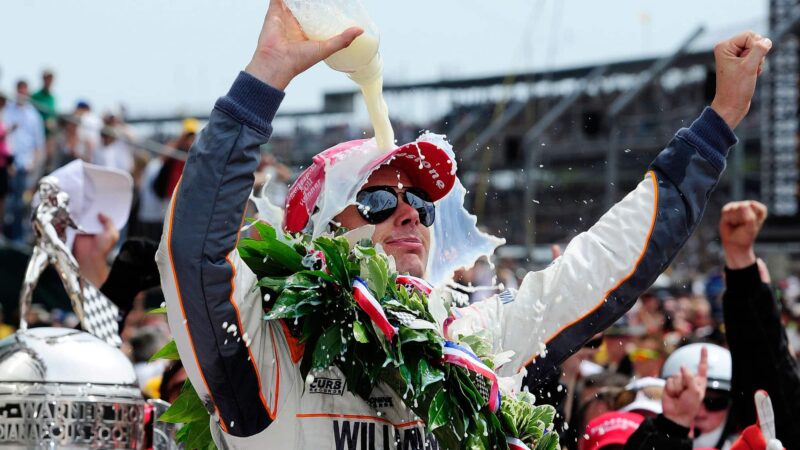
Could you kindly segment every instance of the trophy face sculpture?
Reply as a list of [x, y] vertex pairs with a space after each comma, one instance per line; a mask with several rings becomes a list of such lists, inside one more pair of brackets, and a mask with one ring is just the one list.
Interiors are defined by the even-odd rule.
[[41, 179], [38, 186], [40, 202], [33, 212], [32, 223], [36, 241], [26, 272], [20, 296], [20, 331], [27, 330], [25, 315], [31, 305], [33, 291], [43, 270], [50, 264], [54, 266], [62, 282], [69, 297], [75, 313], [79, 319], [83, 329], [110, 344], [119, 347], [121, 343], [117, 320], [119, 309], [93, 285], [80, 276], [78, 263], [65, 243], [67, 229], [71, 227], [80, 231], [80, 227], [72, 219], [69, 212], [69, 194], [60, 190], [58, 180], [50, 175]]

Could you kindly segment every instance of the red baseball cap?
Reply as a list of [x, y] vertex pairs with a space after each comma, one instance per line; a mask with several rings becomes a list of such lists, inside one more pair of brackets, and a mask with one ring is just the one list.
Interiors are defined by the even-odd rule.
[[610, 445], [624, 445], [630, 437], [636, 430], [643, 421], [644, 417], [638, 414], [626, 412], [610, 412], [599, 416], [588, 423], [586, 427], [584, 436], [580, 442], [580, 450], [598, 450]]
[[[410, 177], [414, 186], [423, 190], [430, 196], [432, 201], [437, 201], [449, 193], [456, 180], [455, 169], [456, 165], [447, 151], [428, 141], [418, 141], [403, 145], [387, 152], [381, 152], [360, 169], [359, 173], [354, 174], [354, 180], [366, 180], [373, 171], [383, 165], [389, 165], [402, 170]], [[312, 165], [302, 172], [290, 188], [286, 199], [284, 225], [285, 230], [291, 232], [300, 232], [306, 227], [309, 217], [313, 214], [321, 193], [325, 186], [326, 169], [350, 158], [363, 157], [365, 153], [358, 151], [369, 140], [355, 140], [338, 144], [312, 157]], [[342, 209], [347, 205], [341, 205]]]

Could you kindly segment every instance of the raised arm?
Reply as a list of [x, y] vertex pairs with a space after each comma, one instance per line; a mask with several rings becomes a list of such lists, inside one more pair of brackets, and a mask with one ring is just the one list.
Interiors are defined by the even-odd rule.
[[798, 406], [800, 402], [800, 368], [791, 353], [786, 335], [780, 320], [779, 302], [774, 298], [769, 282], [769, 274], [763, 262], [757, 259], [753, 247], [759, 231], [767, 215], [766, 206], [754, 201], [730, 202], [723, 207], [720, 223], [720, 235], [726, 263], [725, 274], [726, 290], [723, 296], [723, 308], [726, 334], [733, 364], [732, 385], [733, 405], [730, 413], [736, 426], [740, 430], [756, 422], [757, 414], [752, 400], [755, 392], [761, 389], [766, 390], [772, 399], [777, 436], [787, 448], [800, 448], [800, 430], [796, 425], [800, 417]]
[[732, 131], [748, 110], [762, 62], [772, 43], [752, 33], [744, 33], [720, 44], [714, 49], [717, 66], [717, 93], [714, 101], [689, 128], [680, 130], [666, 148], [656, 157], [643, 181], [587, 231], [573, 239], [559, 258], [545, 270], [529, 273], [523, 281], [515, 301], [502, 306], [504, 328], [502, 345], [517, 352], [515, 358], [505, 370], [511, 374], [531, 362], [528, 370], [535, 383], [551, 374], [561, 362], [597, 332], [604, 329], [625, 313], [670, 263], [699, 223], [708, 199], [724, 170], [727, 151], [737, 141]]
[[169, 206], [157, 259], [168, 310], [169, 323], [188, 374], [201, 399], [214, 411], [221, 430], [234, 437], [252, 436], [266, 429], [275, 418], [279, 405], [280, 353], [272, 343], [279, 327], [266, 326], [262, 320], [261, 300], [254, 275], [240, 259], [236, 248], [247, 199], [252, 187], [259, 156], [259, 146], [267, 141], [272, 131], [271, 122], [284, 95], [282, 91], [293, 77], [351, 42], [361, 31], [353, 28], [327, 41], [309, 42], [281, 0], [271, 0], [255, 53], [245, 72], [240, 73], [227, 95], [217, 101], [208, 123], [191, 149], [180, 181]]

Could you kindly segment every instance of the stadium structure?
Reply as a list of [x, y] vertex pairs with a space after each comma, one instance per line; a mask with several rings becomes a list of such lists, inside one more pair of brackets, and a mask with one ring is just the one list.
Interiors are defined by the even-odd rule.
[[[523, 261], [529, 268], [548, 263], [550, 243], [563, 243], [592, 224], [641, 179], [649, 163], [680, 127], [687, 126], [712, 99], [715, 91], [713, 44], [732, 34], [733, 30], [698, 30], [687, 36], [673, 52], [656, 57], [610, 62], [598, 65], [483, 77], [385, 85], [398, 142], [412, 141], [424, 129], [446, 134], [455, 149], [462, 181], [468, 189], [467, 207], [477, 215], [480, 226], [507, 239], [508, 243], [497, 255]], [[767, 257], [777, 275], [800, 272], [800, 229], [798, 219], [798, 23], [800, 12], [797, 0], [771, 0], [769, 29], [775, 45], [749, 115], [736, 131], [740, 141], [730, 155], [727, 172], [716, 191], [700, 227], [672, 268], [680, 279], [720, 264], [717, 225], [720, 207], [730, 200], [759, 199], [770, 206], [770, 217], [759, 241], [759, 253]], [[279, 113], [273, 138], [266, 148], [280, 160], [299, 170], [315, 153], [338, 142], [369, 135], [360, 95], [356, 90], [326, 92], [321, 110]], [[422, 121], [404, 119], [403, 111], [418, 109], [422, 103], [430, 117]], [[132, 123], [161, 123], [179, 118], [133, 118]]]

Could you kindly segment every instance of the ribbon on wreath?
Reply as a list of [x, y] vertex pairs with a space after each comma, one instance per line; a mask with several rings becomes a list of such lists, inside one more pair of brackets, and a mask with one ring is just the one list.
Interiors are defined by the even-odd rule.
[[416, 277], [409, 275], [398, 275], [396, 278], [396, 284], [403, 285], [415, 289], [419, 291], [425, 295], [428, 295], [432, 292], [433, 288], [428, 282], [421, 278]]
[[399, 330], [390, 323], [383, 308], [370, 291], [365, 281], [358, 277], [353, 279], [353, 295], [359, 307], [366, 312], [372, 321], [385, 336], [391, 342]]
[[488, 394], [488, 402], [491, 412], [495, 412], [499, 409], [501, 402], [497, 377], [493, 370], [487, 366], [470, 350], [451, 341], [445, 341], [443, 349], [443, 361], [452, 364], [457, 365], [484, 377], [490, 382], [490, 386]]
[[522, 441], [516, 438], [512, 437], [508, 437], [506, 438], [508, 446], [510, 450], [530, 450], [528, 446]]

